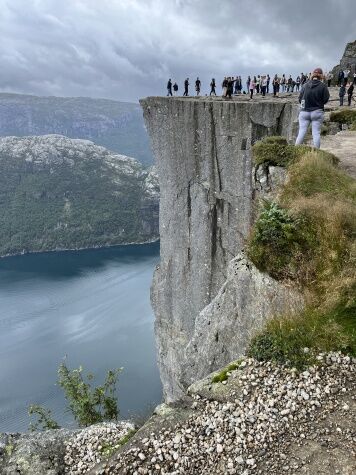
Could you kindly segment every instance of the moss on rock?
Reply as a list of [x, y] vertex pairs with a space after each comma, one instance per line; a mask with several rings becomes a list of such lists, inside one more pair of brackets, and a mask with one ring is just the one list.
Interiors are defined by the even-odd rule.
[[230, 372], [234, 371], [239, 368], [240, 364], [244, 360], [240, 359], [236, 361], [232, 363], [231, 363], [226, 367], [219, 373], [215, 375], [212, 379], [212, 383], [217, 383], [222, 382], [227, 380]]

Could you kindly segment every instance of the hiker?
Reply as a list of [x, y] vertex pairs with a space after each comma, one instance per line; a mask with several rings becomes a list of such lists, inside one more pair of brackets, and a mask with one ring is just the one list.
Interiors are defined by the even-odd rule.
[[242, 81], [241, 76], [238, 76], [236, 83], [237, 87], [237, 93], [240, 94], [241, 94], [242, 88]]
[[266, 90], [267, 94], [269, 94], [270, 78], [269, 74], [267, 74], [267, 85]]
[[296, 91], [299, 92], [301, 80], [300, 76], [297, 76], [295, 83], [296, 87]]
[[226, 97], [229, 97], [231, 99], [232, 97], [234, 85], [235, 82], [236, 84], [237, 78], [233, 80], [233, 77], [228, 77], [227, 84], [227, 88]]
[[333, 78], [333, 74], [329, 72], [327, 75], [327, 84], [329, 88], [331, 86], [331, 82]]
[[282, 93], [286, 92], [285, 91], [286, 85], [286, 81], [285, 74], [283, 74], [280, 82], [281, 90]]
[[287, 82], [287, 92], [293, 92], [292, 85], [293, 87], [293, 80], [291, 76], [292, 75], [290, 75]]
[[171, 79], [169, 79], [167, 85], [167, 96], [172, 96], [172, 83]]
[[222, 97], [226, 97], [227, 93], [227, 89], [228, 83], [227, 77], [224, 77], [224, 79], [222, 83]]
[[216, 96], [216, 85], [215, 80], [213, 77], [210, 84], [211, 91], [210, 89], [210, 97], [212, 94]]
[[338, 74], [338, 87], [340, 87], [344, 82], [344, 71], [340, 70]]
[[303, 86], [299, 95], [300, 110], [299, 115], [299, 130], [295, 145], [302, 144], [310, 124], [311, 122], [312, 127], [313, 143], [315, 148], [320, 148], [320, 132], [324, 117], [324, 105], [328, 102], [330, 95], [328, 88], [322, 81], [323, 76], [323, 72], [321, 68], [316, 68], [311, 75], [311, 80], [309, 81]]
[[351, 106], [351, 103], [354, 90], [354, 84], [350, 82], [349, 87], [347, 91], [348, 97], [348, 106]]
[[247, 92], [249, 92], [251, 79], [250, 75], [249, 75], [246, 82], [247, 90]]
[[259, 74], [256, 81], [256, 77], [254, 77], [255, 85], [256, 89], [256, 93], [258, 94], [260, 93], [260, 89], [261, 81], [260, 75]]
[[279, 79], [276, 73], [272, 82], [273, 90], [273, 95], [274, 97], [278, 97], [279, 90], [280, 84]]
[[250, 97], [251, 101], [253, 99], [253, 95], [256, 85], [256, 78], [254, 75], [254, 77], [250, 82], [249, 87]]
[[238, 76], [235, 77], [234, 90], [234, 95], [237, 95], [238, 93]]
[[201, 81], [200, 80], [198, 76], [195, 82], [195, 86], [196, 94], [198, 97], [200, 93], [201, 84]]
[[178, 85], [176, 81], [173, 86], [174, 95], [176, 96], [178, 91]]
[[344, 98], [344, 97], [346, 93], [346, 87], [344, 83], [342, 83], [339, 89], [339, 94], [340, 106], [343, 106]]
[[346, 87], [348, 80], [348, 78], [350, 71], [349, 69], [345, 69], [343, 72], [344, 76], [344, 86]]
[[189, 78], [185, 78], [187, 79], [184, 82], [184, 92], [183, 96], [188, 96], [189, 80]]
[[267, 88], [267, 79], [266, 75], [262, 75], [264, 76], [261, 76], [261, 92], [263, 97], [265, 97]]

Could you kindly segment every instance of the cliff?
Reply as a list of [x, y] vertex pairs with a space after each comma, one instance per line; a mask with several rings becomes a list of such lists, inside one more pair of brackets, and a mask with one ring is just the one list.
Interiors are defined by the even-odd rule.
[[27, 95], [0, 93], [0, 136], [33, 136], [53, 134], [63, 135], [71, 138], [86, 139], [120, 154], [132, 156], [144, 164], [151, 165], [153, 161], [148, 141], [148, 137], [143, 122], [141, 110], [139, 104], [120, 102], [112, 100], [80, 97], [43, 97]]
[[[160, 213], [161, 262], [156, 270], [152, 287], [152, 302], [156, 318], [155, 327], [159, 363], [166, 401], [174, 401], [183, 396], [185, 388], [198, 378], [204, 376], [243, 352], [250, 334], [270, 315], [302, 306], [301, 298], [289, 289], [261, 274], [248, 263], [233, 277], [228, 269], [230, 263], [243, 250], [254, 216], [254, 199], [261, 186], [261, 176], [256, 182], [251, 157], [251, 144], [267, 135], [281, 135], [292, 138], [298, 108], [289, 98], [248, 101], [243, 96], [232, 101], [224, 101], [219, 98], [148, 98], [141, 101], [157, 167], [161, 192]], [[267, 173], [264, 183], [271, 174]]]
[[0, 215], [0, 255], [14, 254], [26, 252], [84, 248], [111, 245], [152, 241], [158, 238], [158, 212], [159, 192], [157, 178], [153, 169], [144, 169], [140, 163], [131, 158], [111, 152], [88, 141], [53, 135], [36, 137], [12, 137], [0, 138], [0, 198], [2, 205]]
[[352, 75], [356, 70], [356, 40], [351, 42], [346, 45], [345, 50], [339, 64], [334, 67], [331, 71], [334, 77], [334, 83], [337, 83], [337, 79], [339, 71], [342, 70], [349, 69]]

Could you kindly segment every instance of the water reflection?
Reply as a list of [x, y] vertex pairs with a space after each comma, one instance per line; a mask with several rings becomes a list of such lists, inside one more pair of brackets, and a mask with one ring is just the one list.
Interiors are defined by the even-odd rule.
[[71, 420], [69, 414], [63, 414], [64, 401], [60, 391], [55, 385], [57, 367], [65, 354], [69, 355], [69, 365], [76, 366], [80, 364], [102, 377], [107, 369], [124, 366], [124, 371], [120, 377], [119, 390], [120, 407], [124, 418], [130, 412], [141, 411], [146, 405], [159, 403], [161, 396], [161, 387], [155, 360], [152, 312], [149, 301], [149, 291], [153, 270], [158, 260], [159, 244], [151, 244], [74, 252], [37, 254], [7, 258], [0, 261], [0, 431], [26, 430], [28, 423], [26, 408], [29, 403], [40, 403], [50, 407], [62, 424], [69, 424]]

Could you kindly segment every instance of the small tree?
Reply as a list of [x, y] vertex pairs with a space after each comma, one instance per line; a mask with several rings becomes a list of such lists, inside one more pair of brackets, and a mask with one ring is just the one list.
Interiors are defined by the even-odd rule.
[[97, 423], [110, 420], [118, 420], [119, 412], [116, 393], [116, 386], [119, 374], [122, 370], [122, 368], [108, 371], [103, 385], [92, 388], [90, 383], [94, 378], [90, 372], [84, 379], [82, 366], [77, 369], [70, 370], [64, 362], [59, 366], [58, 373], [58, 384], [63, 389], [71, 411], [75, 419], [80, 426], [86, 426]]
[[[95, 377], [90, 373], [84, 377], [82, 367], [72, 370], [63, 362], [58, 369], [58, 384], [63, 390], [70, 409], [79, 426], [86, 426], [105, 421], [118, 420], [119, 415], [119, 411], [117, 399], [117, 383], [119, 374], [123, 369], [108, 370], [104, 383], [96, 387], [91, 387], [91, 382]], [[29, 415], [37, 415], [38, 420], [35, 424], [31, 423], [30, 430], [47, 429], [56, 429], [60, 427], [52, 418], [51, 411], [44, 408], [38, 405], [31, 405], [29, 408]]]

